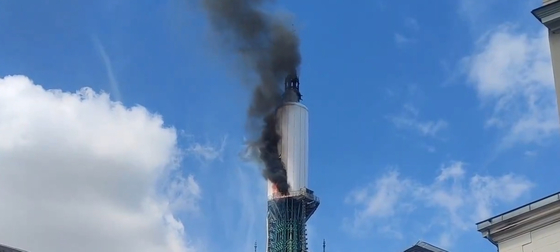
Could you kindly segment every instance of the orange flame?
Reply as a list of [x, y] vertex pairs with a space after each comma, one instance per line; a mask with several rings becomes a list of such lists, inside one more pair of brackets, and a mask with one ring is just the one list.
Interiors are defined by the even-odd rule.
[[272, 196], [275, 197], [279, 195], [279, 192], [276, 184], [272, 183]]
[[277, 185], [271, 182], [272, 196], [272, 198], [282, 198], [287, 196], [289, 195], [284, 195], [278, 190]]

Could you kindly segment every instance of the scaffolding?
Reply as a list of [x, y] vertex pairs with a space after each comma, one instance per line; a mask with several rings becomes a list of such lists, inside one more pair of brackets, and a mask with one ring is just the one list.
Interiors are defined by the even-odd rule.
[[319, 206], [319, 199], [313, 195], [312, 191], [305, 188], [297, 192], [291, 192], [288, 196], [276, 197], [268, 201], [268, 252], [307, 252], [307, 244], [306, 223]]

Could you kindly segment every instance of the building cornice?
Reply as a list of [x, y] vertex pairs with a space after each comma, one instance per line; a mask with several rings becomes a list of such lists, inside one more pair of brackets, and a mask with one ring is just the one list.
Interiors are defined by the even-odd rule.
[[485, 238], [487, 238], [493, 242], [498, 243], [538, 229], [540, 228], [560, 221], [560, 201], [555, 202], [547, 205], [524, 213], [503, 221], [493, 224], [491, 224], [479, 230]]
[[555, 33], [560, 32], [560, 1], [556, 1], [554, 2], [548, 3], [538, 8], [533, 10], [531, 13], [544, 25], [552, 32]]

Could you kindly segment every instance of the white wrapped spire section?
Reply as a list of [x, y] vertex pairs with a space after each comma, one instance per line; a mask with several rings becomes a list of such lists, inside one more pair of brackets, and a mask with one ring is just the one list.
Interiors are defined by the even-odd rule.
[[299, 102], [288, 102], [278, 109], [277, 115], [279, 119], [280, 133], [282, 137], [280, 152], [281, 158], [287, 171], [288, 182], [291, 187], [290, 191], [297, 191], [304, 188], [307, 188], [308, 172], [308, 108]]
[[[285, 102], [277, 111], [279, 131], [282, 137], [279, 146], [280, 155], [286, 169], [287, 173], [288, 182], [290, 186], [290, 192], [301, 190], [299, 189], [307, 188], [308, 178], [308, 108], [299, 102]], [[271, 183], [269, 181], [268, 197], [272, 198], [274, 190]]]

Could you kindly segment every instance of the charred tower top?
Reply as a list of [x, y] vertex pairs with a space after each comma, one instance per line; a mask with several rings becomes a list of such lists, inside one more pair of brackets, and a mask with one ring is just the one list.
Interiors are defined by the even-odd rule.
[[299, 89], [299, 78], [295, 75], [289, 75], [285, 81], [285, 90], [283, 96], [283, 104], [277, 109], [278, 130], [281, 136], [281, 140], [278, 147], [282, 161], [285, 167], [290, 188], [288, 195], [281, 195], [273, 184], [269, 182], [268, 197], [268, 231], [267, 252], [307, 252], [306, 223], [319, 206], [319, 199], [314, 195], [313, 191], [307, 188], [308, 176], [308, 109], [300, 102], [302, 96]]
[[283, 96], [283, 101], [286, 102], [300, 102], [302, 97], [302, 96], [299, 89], [300, 84], [299, 79], [296, 75], [290, 75], [286, 77], [285, 84], [285, 90]]

